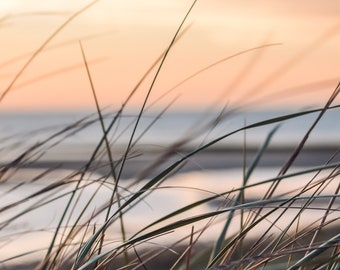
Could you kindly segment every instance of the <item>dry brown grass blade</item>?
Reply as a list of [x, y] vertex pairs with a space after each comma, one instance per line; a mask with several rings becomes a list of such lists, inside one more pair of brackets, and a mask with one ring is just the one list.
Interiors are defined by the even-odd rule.
[[324, 115], [340, 92], [340, 83], [339, 83], [322, 110], [321, 111], [318, 116], [315, 120], [312, 125], [304, 136], [300, 143], [284, 166], [283, 167], [279, 173], [279, 175], [284, 175], [292, 165], [304, 146], [308, 139], [311, 133]]
[[[35, 52], [33, 51], [29, 51], [31, 52], [24, 53], [11, 58], [1, 63], [0, 64], [0, 68], [3, 68], [16, 62], [22, 60], [31, 56]], [[77, 39], [73, 39], [58, 43], [48, 46], [47, 44], [45, 48], [44, 47], [44, 52], [47, 51], [61, 48], [62, 47], [66, 46], [79, 42], [79, 38]], [[91, 40], [101, 36], [109, 34], [113, 32], [114, 31], [109, 31], [107, 32], [102, 32], [97, 34], [87, 35], [81, 36], [80, 39], [84, 41], [85, 40]]]
[[45, 41], [31, 56], [15, 76], [8, 86], [0, 96], [0, 104], [3, 100], [11, 90], [13, 86], [19, 78], [33, 61], [40, 53], [57, 35], [71, 22], [77, 17], [83, 13], [99, 1], [100, 0], [93, 0], [93, 1], [86, 5], [82, 8], [76, 12], [74, 13], [51, 34]]
[[[18, 90], [27, 86], [55, 76], [57, 76], [61, 74], [64, 74], [71, 71], [79, 69], [83, 67], [83, 63], [79, 63], [79, 64], [72, 65], [43, 74], [22, 82], [23, 83], [19, 83], [12, 87], [12, 91], [14, 91]], [[90, 61], [87, 63], [92, 65], [100, 63], [106, 60], [107, 59], [103, 57], [101, 58], [97, 58]]]
[[[337, 23], [319, 36], [319, 37], [306, 48], [304, 48], [293, 57], [289, 59], [286, 63], [279, 67], [275, 70], [267, 77], [261, 81], [256, 85], [247, 93], [241, 97], [237, 103], [239, 104], [245, 105], [249, 103], [248, 97], [249, 93], [256, 93], [256, 99], [258, 99], [261, 95], [268, 85], [277, 80], [285, 74], [309, 55], [329, 40], [334, 37], [339, 33], [340, 29], [340, 24]], [[242, 101], [246, 101], [245, 103]]]
[[[303, 148], [309, 136], [314, 129], [325, 113], [331, 106], [332, 103], [338, 95], [340, 91], [340, 82], [335, 89], [325, 105], [320, 111], [318, 116], [302, 139], [299, 144], [290, 157], [281, 169], [278, 175], [279, 176], [285, 175], [290, 167], [291, 167], [297, 157]], [[264, 200], [270, 198], [273, 194], [277, 188], [280, 182], [281, 181], [276, 181], [271, 184], [271, 186], [266, 192], [263, 198]], [[261, 209], [260, 208], [258, 213], [259, 215], [261, 211]]]

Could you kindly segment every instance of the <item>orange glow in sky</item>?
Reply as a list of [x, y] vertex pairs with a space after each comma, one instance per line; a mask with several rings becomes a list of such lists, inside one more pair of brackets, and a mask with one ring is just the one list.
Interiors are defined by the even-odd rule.
[[[340, 79], [340, 0], [330, 0], [326, 2], [313, 0], [292, 1], [282, 0], [241, 1], [203, 0], [197, 2], [181, 29], [186, 31], [171, 49], [157, 78], [146, 104], [163, 107], [175, 100], [173, 107], [182, 109], [206, 106], [240, 105], [265, 106], [310, 106], [324, 104]], [[192, 2], [181, 0], [123, 0], [117, 1], [109, 0], [95, 1], [93, 5], [75, 17], [51, 39], [56, 30], [91, 1], [70, 0], [44, 1], [13, 0], [0, 2], [0, 93], [5, 94], [0, 104], [0, 110], [70, 110], [95, 108], [90, 81], [86, 71], [79, 41], [81, 41], [89, 67], [92, 81], [101, 107], [119, 108], [152, 64], [167, 48]], [[146, 96], [160, 63], [159, 62], [146, 78], [128, 103], [131, 108], [141, 106]], [[221, 61], [193, 77], [197, 72]]]

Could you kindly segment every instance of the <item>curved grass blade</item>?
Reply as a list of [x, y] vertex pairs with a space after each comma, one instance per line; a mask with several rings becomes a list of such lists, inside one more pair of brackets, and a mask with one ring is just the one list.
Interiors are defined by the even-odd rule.
[[[255, 159], [254, 160], [247, 171], [247, 172], [244, 178], [244, 186], [246, 186], [251, 175], [257, 166], [260, 160], [268, 146], [272, 138], [278, 129], [279, 125], [273, 128], [267, 136], [262, 146], [256, 155]], [[213, 258], [217, 255], [221, 248], [230, 225], [234, 215], [234, 211], [231, 211], [223, 228], [218, 238], [212, 253]], [[235, 201], [235, 203], [239, 203], [245, 189], [241, 189]]]
[[37, 56], [61, 31], [76, 18], [87, 10], [98, 2], [100, 1], [98, 0], [93, 0], [93, 1], [87, 4], [82, 8], [76, 12], [74, 13], [55, 30], [45, 41], [31, 56], [15, 76], [3, 93], [0, 96], [0, 104], [10, 91], [15, 83]]
[[[145, 107], [154, 85], [156, 81], [166, 59], [171, 49], [175, 43], [178, 36], [186, 20], [197, 1], [195, 0], [192, 4], [189, 9], [185, 15], [172, 40], [167, 50], [166, 50], [158, 68], [145, 98], [132, 133], [130, 137], [128, 145], [124, 155], [120, 169], [118, 173], [117, 179], [121, 179], [120, 178], [124, 165], [125, 161], [130, 150], [131, 145], [137, 128]], [[107, 225], [111, 219], [110, 217], [104, 224], [97, 232], [85, 245], [82, 249], [79, 257], [77, 261], [75, 262], [74, 267], [77, 268], [82, 262], [85, 256], [96, 239], [100, 234], [104, 232]], [[116, 191], [116, 187], [113, 193], [117, 192]]]
[[[194, 155], [224, 139], [232, 135], [244, 130], [280, 122], [297, 117], [311, 113], [317, 112], [323, 109], [314, 109], [316, 110], [311, 110], [295, 113], [273, 118], [255, 123], [241, 128], [221, 136], [213, 140], [199, 148], [191, 152], [176, 162], [171, 165], [162, 172], [147, 183], [135, 194], [122, 205], [121, 209], [117, 210], [111, 217], [108, 221], [104, 223], [100, 229], [94, 234], [83, 248], [82, 255], [83, 258], [101, 232], [103, 230], [107, 227], [111, 219], [126, 207], [134, 201], [160, 181], [167, 175], [189, 158]], [[329, 107], [334, 108], [340, 107], [340, 105]]]
[[[121, 244], [114, 248], [108, 250], [102, 253], [91, 259], [82, 265], [78, 265], [76, 269], [83, 270], [97, 261], [104, 258], [114, 251], [124, 247], [127, 247], [142, 241], [144, 241], [155, 236], [186, 226], [205, 219], [220, 215], [233, 210], [250, 209], [254, 208], [263, 207], [269, 204], [273, 204], [280, 203], [283, 205], [287, 202], [291, 200], [291, 198], [277, 198], [279, 199], [264, 200], [260, 200], [239, 205], [225, 208], [220, 210], [213, 211], [187, 218], [171, 223], [160, 228], [152, 231], [143, 235], [127, 241]], [[309, 196], [305, 196], [296, 198], [296, 200], [305, 200], [310, 198]], [[329, 198], [334, 196], [332, 195], [326, 195], [317, 197], [321, 198]], [[273, 206], [273, 210], [268, 213], [269, 214], [277, 210], [280, 206]], [[244, 234], [251, 229], [254, 225], [253, 225], [243, 231], [242, 234]], [[262, 219], [266, 218], [267, 214], [261, 218]], [[212, 261], [215, 262], [215, 260]]]
[[322, 244], [307, 255], [302, 258], [297, 262], [295, 264], [288, 268], [288, 270], [296, 270], [310, 261], [317, 256], [325, 251], [331, 247], [333, 247], [339, 243], [340, 239], [340, 233], [339, 233]]

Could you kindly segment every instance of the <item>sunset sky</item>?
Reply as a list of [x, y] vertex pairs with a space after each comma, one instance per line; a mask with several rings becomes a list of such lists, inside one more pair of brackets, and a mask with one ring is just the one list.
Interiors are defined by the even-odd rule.
[[[248, 106], [311, 106], [324, 104], [340, 80], [340, 0], [302, 0], [252, 1], [200, 0], [194, 7], [183, 27], [186, 31], [170, 51], [155, 83], [147, 103], [161, 108], [176, 100], [172, 107], [181, 109], [207, 106], [222, 106], [226, 104]], [[193, 2], [185, 0], [106, 0], [98, 1], [71, 21], [30, 60], [35, 53], [62, 24], [92, 1], [74, 0], [0, 1], [0, 94], [6, 93], [0, 104], [0, 110], [71, 110], [95, 108], [90, 82], [84, 64], [79, 41], [82, 43], [98, 98], [101, 107], [119, 108], [140, 79], [154, 62], [168, 47], [179, 25]], [[158, 67], [159, 62], [129, 102], [130, 107], [141, 106]], [[180, 82], [210, 65], [228, 57], [230, 58], [193, 77], [173, 89]], [[13, 82], [16, 76], [22, 70], [22, 74]]]

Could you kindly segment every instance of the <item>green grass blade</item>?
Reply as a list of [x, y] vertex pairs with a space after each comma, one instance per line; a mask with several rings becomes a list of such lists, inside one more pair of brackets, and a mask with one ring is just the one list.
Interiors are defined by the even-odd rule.
[[[273, 136], [278, 129], [279, 125], [273, 128], [267, 136], [265, 141], [264, 143], [258, 152], [254, 160], [247, 171], [244, 181], [244, 186], [246, 186], [251, 175], [257, 166], [260, 160], [268, 146]], [[226, 235], [234, 215], [234, 211], [231, 211], [223, 228], [217, 240], [212, 253], [212, 257], [215, 257], [219, 252], [223, 244]], [[243, 193], [244, 189], [241, 189], [235, 201], [235, 203], [239, 203]]]
[[[184, 17], [173, 38], [168, 48], [165, 52], [155, 75], [145, 98], [132, 133], [130, 137], [128, 145], [124, 155], [120, 169], [118, 173], [117, 179], [119, 179], [121, 175], [124, 165], [125, 161], [130, 150], [130, 147], [134, 138], [135, 133], [147, 102], [150, 94], [156, 81], [166, 59], [171, 49], [175, 43], [178, 36], [187, 18], [197, 1], [195, 0], [192, 4]], [[78, 259], [75, 263], [75, 268], [77, 268], [82, 262], [85, 256], [99, 235], [99, 234], [103, 233], [112, 218], [117, 212], [110, 218], [106, 221], [91, 239], [87, 242], [82, 250]]]
[[[125, 242], [94, 257], [83, 265], [78, 265], [75, 269], [83, 270], [92, 264], [101, 259], [107, 256], [114, 251], [124, 247], [127, 247], [140, 242], [168, 232], [194, 223], [202, 220], [220, 215], [230, 211], [245, 209], [251, 209], [279, 203], [283, 204], [291, 200], [290, 198], [281, 198], [277, 199], [273, 199], [264, 201], [260, 200], [239, 205], [225, 208], [220, 210], [213, 211], [187, 218], [182, 219], [178, 221], [173, 222], [160, 228], [140, 236], [133, 239], [128, 240]], [[295, 198], [297, 200], [305, 200], [311, 198], [307, 196]], [[334, 195], [326, 195], [322, 196], [318, 196], [318, 198], [327, 198], [334, 197]], [[254, 224], [241, 233], [244, 234], [255, 226]], [[278, 206], [273, 206], [273, 210], [271, 210], [268, 214], [278, 209]], [[266, 216], [267, 217], [267, 214], [261, 218], [262, 221]], [[215, 262], [215, 260], [212, 261]]]
[[325, 242], [308, 254], [302, 258], [297, 262], [293, 265], [288, 268], [288, 270], [296, 270], [300, 267], [304, 265], [331, 247], [334, 247], [334, 245], [338, 244], [340, 240], [340, 233], [339, 233]]

